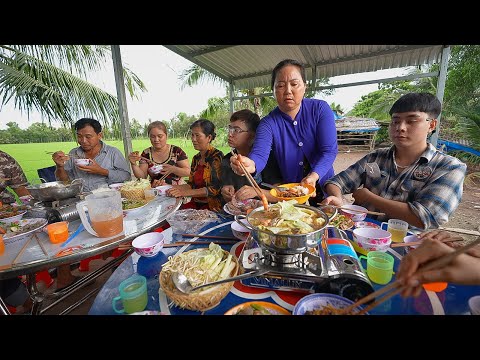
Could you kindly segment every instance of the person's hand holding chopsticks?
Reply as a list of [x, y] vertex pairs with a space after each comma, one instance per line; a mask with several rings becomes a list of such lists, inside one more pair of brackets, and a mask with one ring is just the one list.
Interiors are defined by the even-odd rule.
[[238, 156], [231, 156], [230, 159], [230, 164], [233, 171], [238, 175], [245, 176], [240, 164], [241, 163], [248, 172], [251, 173], [255, 172], [256, 168], [255, 166], [255, 162], [249, 158], [245, 156], [239, 155], [241, 154], [235, 154]]
[[416, 274], [417, 269], [423, 264], [446, 255], [454, 251], [454, 249], [446, 244], [436, 239], [428, 238], [424, 238], [422, 244], [417, 248], [409, 253], [402, 259], [397, 276], [397, 280], [406, 287], [400, 294], [405, 297], [410, 296], [419, 296], [422, 291], [422, 284], [433, 282], [446, 282], [465, 285], [480, 285], [480, 258], [470, 255], [475, 248], [469, 249], [464, 254], [460, 254], [454, 258], [451, 262], [444, 266]]

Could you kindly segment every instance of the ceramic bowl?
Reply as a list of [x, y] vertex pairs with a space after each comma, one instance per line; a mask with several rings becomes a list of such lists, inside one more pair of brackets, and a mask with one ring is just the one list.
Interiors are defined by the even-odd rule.
[[112, 183], [114, 184], [110, 184], [109, 187], [111, 189], [120, 191], [121, 187], [125, 184], [123, 183]]
[[74, 159], [74, 161], [75, 165], [80, 166], [86, 166], [90, 164], [91, 160], [89, 159]]
[[[314, 293], [316, 294], [311, 294], [304, 297], [297, 302], [295, 306], [292, 315], [309, 315], [305, 313], [311, 311], [320, 310], [327, 305], [336, 309], [341, 309], [345, 308], [354, 303], [354, 302], [348, 299], [335, 294], [323, 293]], [[336, 315], [334, 314], [329, 314], [325, 313], [324, 315]]]
[[148, 169], [151, 174], [155, 174], [155, 175], [160, 173], [162, 171], [163, 167], [163, 165], [155, 165], [153, 166]]
[[150, 232], [152, 233], [147, 233], [139, 236], [132, 241], [132, 245], [136, 253], [141, 256], [148, 257], [152, 257], [157, 255], [163, 247], [164, 243], [164, 234], [156, 232]]
[[[364, 207], [356, 205], [346, 204], [347, 205], [342, 205], [342, 209], [340, 209], [340, 212], [344, 215], [351, 218], [354, 222], [357, 222], [362, 221], [366, 218], [368, 209]], [[359, 210], [357, 211], [350, 211], [347, 209], [357, 210]], [[360, 211], [366, 211], [363, 213], [357, 212]]]
[[[243, 241], [246, 240], [250, 232], [247, 227], [242, 226], [235, 221], [234, 220], [231, 224], [231, 229], [234, 236], [239, 239]], [[243, 222], [241, 223], [246, 223], [246, 220], [244, 219], [239, 221]]]
[[480, 315], [480, 295], [476, 296], [474, 296], [469, 299], [468, 302], [469, 307], [471, 315]]
[[365, 227], [375, 228], [379, 229], [380, 227], [380, 226], [372, 222], [359, 221], [354, 223], [356, 229], [357, 228], [367, 228]]
[[366, 227], [364, 228], [358, 228], [353, 230], [353, 241], [354, 249], [358, 252], [365, 255], [370, 251], [380, 251], [385, 252], [389, 248], [392, 241], [391, 235], [388, 231], [376, 228]]
[[0, 222], [2, 222], [6, 224], [9, 224], [13, 222], [20, 221], [27, 211], [21, 211], [21, 212], [14, 216], [9, 217], [0, 219]]
[[157, 190], [157, 194], [160, 196], [165, 196], [168, 189], [172, 188], [172, 185], [161, 185], [163, 186], [158, 186], [154, 188]]

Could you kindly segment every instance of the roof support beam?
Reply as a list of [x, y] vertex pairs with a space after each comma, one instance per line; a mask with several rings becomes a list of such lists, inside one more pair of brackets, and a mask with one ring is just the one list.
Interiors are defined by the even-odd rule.
[[[338, 88], [354, 86], [370, 84], [379, 83], [398, 81], [407, 80], [413, 80], [419, 78], [439, 76], [439, 72], [431, 72], [429, 73], [415, 74], [402, 76], [398, 77], [378, 79], [374, 80], [363, 81], [348, 83], [334, 85], [322, 86], [315, 87], [315, 90], [320, 90]], [[252, 98], [261, 97], [273, 96], [273, 92], [268, 92], [270, 93], [266, 93], [255, 95], [246, 96], [238, 97], [234, 97], [233, 100], [252, 99]]]
[[213, 48], [209, 48], [197, 51], [190, 53], [191, 58], [192, 57], [195, 57], [212, 53], [218, 51], [228, 48], [238, 46], [236, 45], [220, 45]]
[[[447, 71], [448, 64], [450, 56], [450, 46], [445, 46], [442, 50], [441, 60], [440, 67], [439, 76], [437, 82], [437, 90], [436, 95], [441, 103], [443, 109], [443, 100], [446, 81]], [[440, 123], [441, 113], [437, 119], [436, 132], [431, 136], [430, 141], [433, 146], [437, 147], [438, 140], [440, 128]]]

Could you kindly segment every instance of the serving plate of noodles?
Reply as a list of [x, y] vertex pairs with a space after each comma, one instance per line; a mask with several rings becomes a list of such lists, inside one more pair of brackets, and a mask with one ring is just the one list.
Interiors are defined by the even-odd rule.
[[[323, 293], [316, 293], [305, 296], [296, 303], [292, 315], [342, 315], [343, 309], [355, 303], [351, 300], [335, 294]], [[357, 309], [361, 310], [361, 306]]]

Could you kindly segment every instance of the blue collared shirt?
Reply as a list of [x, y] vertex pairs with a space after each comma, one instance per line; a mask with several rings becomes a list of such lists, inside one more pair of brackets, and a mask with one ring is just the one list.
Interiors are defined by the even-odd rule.
[[[463, 183], [466, 172], [466, 165], [456, 158], [437, 151], [433, 145], [428, 143], [428, 147], [416, 163], [411, 165], [399, 174], [393, 162], [393, 147], [376, 150], [368, 154], [357, 162], [327, 181], [325, 185], [331, 183], [337, 185], [344, 194], [352, 193], [362, 185], [373, 193], [384, 198], [407, 203], [412, 211], [420, 218], [424, 225], [424, 229], [437, 228], [448, 221], [449, 216], [456, 210], [462, 197], [463, 191]], [[369, 204], [360, 204], [372, 211], [380, 211]], [[378, 165], [379, 171], [373, 171], [374, 163]], [[387, 220], [387, 217], [376, 217], [381, 221]]]
[[70, 158], [65, 164], [64, 168], [68, 175], [70, 180], [81, 178], [84, 180], [84, 184], [83, 191], [87, 192], [94, 190], [103, 185], [107, 185], [115, 183], [121, 183], [131, 179], [130, 167], [122, 153], [115, 147], [108, 145], [101, 141], [102, 147], [99, 153], [94, 160], [103, 168], [107, 169], [109, 172], [108, 176], [104, 176], [97, 174], [93, 174], [82, 171], [77, 168], [74, 163], [74, 157], [85, 158], [85, 154], [81, 147], [74, 148], [69, 152]]
[[333, 163], [337, 154], [337, 136], [333, 112], [328, 104], [323, 100], [303, 98], [299, 113], [294, 120], [277, 107], [261, 120], [257, 130], [254, 144], [249, 156], [256, 164], [256, 172], [260, 172], [265, 168], [271, 148], [278, 163], [283, 178], [286, 183], [299, 182], [308, 174], [308, 164], [319, 176], [319, 184], [321, 185], [334, 175]]

